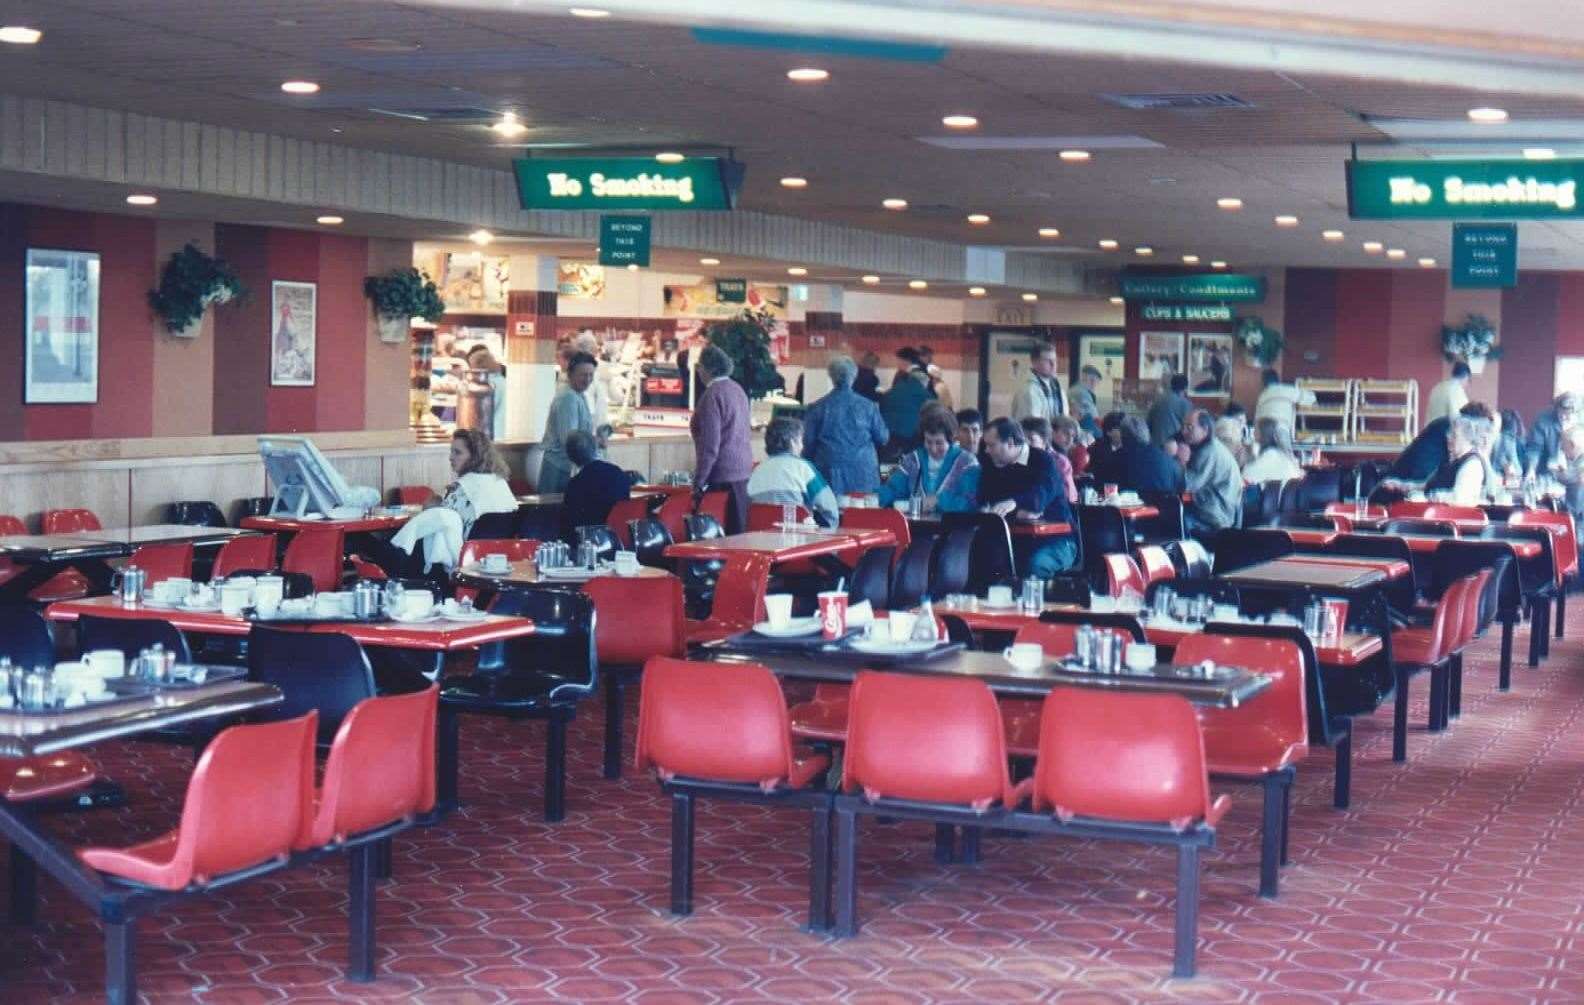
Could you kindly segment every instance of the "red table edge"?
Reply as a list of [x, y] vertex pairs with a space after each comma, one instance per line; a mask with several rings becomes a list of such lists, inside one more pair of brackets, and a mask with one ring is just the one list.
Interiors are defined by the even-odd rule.
[[393, 516], [366, 518], [351, 520], [307, 520], [291, 517], [249, 516], [240, 521], [240, 528], [263, 532], [292, 533], [320, 528], [339, 529], [348, 533], [363, 533], [397, 528], [412, 518], [412, 514], [401, 516]]
[[765, 555], [777, 564], [836, 554], [861, 548], [878, 547], [895, 544], [896, 539], [893, 531], [877, 528], [857, 528], [839, 533], [821, 532], [822, 540], [793, 545], [771, 552], [759, 550], [718, 546], [721, 542], [730, 538], [680, 542], [667, 546], [664, 552], [666, 557], [700, 560], [728, 560], [738, 556], [752, 554]]

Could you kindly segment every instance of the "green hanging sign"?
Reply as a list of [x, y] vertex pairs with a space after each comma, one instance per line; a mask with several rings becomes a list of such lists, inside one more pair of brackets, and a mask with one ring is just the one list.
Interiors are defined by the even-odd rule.
[[1584, 160], [1388, 160], [1347, 162], [1349, 213], [1354, 219], [1584, 219], [1579, 202], [1579, 182], [1584, 179]]
[[740, 163], [712, 157], [689, 157], [675, 163], [661, 163], [653, 158], [533, 158], [513, 161], [522, 208], [533, 210], [637, 210], [666, 211], [727, 210], [733, 207], [744, 169]]
[[600, 265], [611, 266], [635, 265], [646, 268], [650, 263], [652, 219], [647, 216], [600, 216], [598, 261]]
[[1124, 275], [1121, 279], [1121, 296], [1130, 300], [1211, 301], [1258, 302], [1264, 301], [1266, 289], [1265, 280], [1262, 276], [1222, 273], [1190, 275]]
[[746, 303], [748, 283], [746, 279], [736, 278], [734, 279], [717, 279], [715, 283], [716, 287], [716, 300], [720, 303]]
[[1487, 288], [1516, 286], [1518, 227], [1514, 224], [1471, 224], [1459, 223], [1453, 225], [1451, 264], [1451, 283], [1454, 288]]

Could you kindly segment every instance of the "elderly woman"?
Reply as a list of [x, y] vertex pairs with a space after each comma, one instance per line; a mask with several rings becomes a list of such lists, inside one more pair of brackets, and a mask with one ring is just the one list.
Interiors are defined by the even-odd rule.
[[854, 390], [852, 385], [859, 369], [850, 356], [838, 355], [829, 360], [827, 370], [833, 389], [807, 409], [803, 422], [802, 455], [814, 464], [838, 496], [876, 491], [880, 485], [877, 449], [889, 439], [889, 432], [877, 405]]
[[1304, 473], [1296, 457], [1292, 444], [1291, 433], [1286, 424], [1275, 418], [1268, 417], [1257, 420], [1255, 434], [1257, 455], [1243, 466], [1242, 475], [1245, 484], [1258, 484], [1269, 481], [1285, 481], [1302, 478]]
[[1254, 459], [1258, 452], [1258, 444], [1252, 452], [1247, 443], [1248, 424], [1246, 410], [1235, 402], [1230, 404], [1223, 410], [1223, 414], [1215, 420], [1214, 435], [1232, 454], [1240, 467], [1246, 466]]
[[920, 421], [921, 446], [901, 456], [897, 468], [879, 492], [881, 505], [889, 505], [922, 495], [925, 512], [967, 512], [975, 508], [980, 473], [977, 458], [957, 443], [957, 423], [952, 413], [943, 406], [936, 405], [924, 409]]
[[1449, 422], [1445, 436], [1448, 459], [1420, 486], [1398, 479], [1386, 479], [1380, 484], [1389, 489], [1409, 490], [1418, 487], [1432, 500], [1468, 506], [1478, 505], [1485, 500], [1488, 468], [1476, 445], [1489, 434], [1490, 419], [1460, 414]]
[[779, 418], [772, 421], [765, 430], [766, 460], [755, 467], [748, 483], [748, 495], [751, 503], [782, 505], [790, 503], [805, 507], [821, 527], [834, 527], [840, 519], [834, 493], [813, 465], [800, 456], [803, 445], [803, 432], [796, 419]]

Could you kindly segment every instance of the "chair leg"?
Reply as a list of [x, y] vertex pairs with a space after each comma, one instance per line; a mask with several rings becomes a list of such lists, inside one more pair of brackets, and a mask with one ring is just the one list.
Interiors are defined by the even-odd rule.
[[12, 923], [19, 925], [32, 925], [36, 919], [37, 897], [37, 867], [35, 861], [15, 845], [11, 845], [9, 854], [10, 892], [9, 916]]
[[1503, 620], [1501, 624], [1501, 640], [1498, 691], [1510, 691], [1511, 678], [1514, 626], [1511, 620]]
[[683, 792], [672, 792], [672, 801], [671, 913], [678, 915], [692, 914], [694, 850], [694, 823], [695, 813], [694, 798], [691, 794]]
[[565, 814], [566, 743], [569, 714], [560, 709], [551, 711], [547, 724], [545, 776], [544, 818], [546, 822], [560, 822]]
[[1448, 698], [1446, 708], [1446, 716], [1449, 720], [1459, 718], [1461, 714], [1461, 702], [1464, 660], [1464, 654], [1459, 651], [1452, 659]]
[[1539, 667], [1541, 657], [1542, 641], [1540, 635], [1540, 601], [1536, 599], [1531, 601], [1529, 605], [1529, 643], [1528, 664], [1531, 669]]
[[857, 933], [856, 890], [857, 825], [856, 815], [852, 810], [838, 807], [835, 812], [835, 920], [833, 934], [839, 937], [853, 936]]
[[355, 982], [371, 982], [374, 978], [376, 945], [375, 930], [375, 879], [379, 842], [356, 845], [349, 852], [349, 951], [348, 980]]
[[1350, 807], [1351, 771], [1352, 763], [1352, 720], [1347, 718], [1341, 734], [1334, 744], [1335, 766], [1333, 803], [1334, 808], [1344, 810]]
[[1262, 782], [1263, 793], [1261, 830], [1259, 896], [1266, 898], [1274, 898], [1278, 896], [1283, 792], [1282, 776], [1269, 774]]
[[1406, 668], [1399, 666], [1396, 670], [1396, 690], [1394, 706], [1393, 744], [1392, 761], [1397, 762], [1406, 762], [1406, 747], [1410, 675]]
[[456, 809], [459, 804], [459, 765], [460, 713], [441, 702], [437, 715], [436, 764], [437, 813], [442, 814]]
[[950, 864], [956, 860], [956, 830], [952, 825], [938, 822], [935, 826], [934, 857], [935, 862], [939, 864]]
[[810, 824], [810, 895], [808, 929], [814, 932], [828, 931], [831, 926], [831, 874], [832, 842], [831, 813], [829, 805], [823, 803], [813, 808]]
[[622, 770], [623, 721], [624, 701], [624, 684], [613, 675], [607, 675], [605, 679], [605, 723], [603, 776], [608, 779], [620, 779]]
[[1199, 846], [1191, 844], [1179, 845], [1176, 896], [1173, 977], [1194, 977], [1196, 970], [1196, 953], [1199, 898]]
[[1426, 726], [1428, 732], [1438, 732], [1443, 728], [1448, 674], [1448, 661], [1444, 660], [1431, 667]]
[[983, 832], [982, 828], [965, 826], [961, 830], [961, 848], [959, 858], [960, 863], [969, 865], [978, 864], [981, 860], [981, 839]]
[[1554, 635], [1555, 639], [1562, 639], [1564, 635], [1566, 585], [1559, 591], [1555, 600]]
[[1286, 867], [1289, 863], [1289, 847], [1291, 796], [1295, 780], [1295, 775], [1289, 775], [1282, 786], [1281, 827], [1281, 835], [1279, 864]]
[[393, 862], [393, 850], [392, 839], [388, 837], [374, 843], [374, 860], [375, 878], [379, 880], [388, 880], [392, 878]]
[[104, 922], [106, 950], [106, 1005], [136, 1005], [138, 998], [135, 959], [135, 919], [126, 917], [118, 922]]
[[1540, 646], [1540, 655], [1542, 659], [1547, 658], [1550, 654], [1551, 599], [1547, 598], [1540, 602], [1537, 613], [1540, 623], [1536, 630]]

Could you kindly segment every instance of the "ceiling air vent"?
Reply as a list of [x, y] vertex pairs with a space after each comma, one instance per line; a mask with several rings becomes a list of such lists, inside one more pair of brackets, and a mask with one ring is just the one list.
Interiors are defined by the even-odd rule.
[[457, 124], [491, 123], [499, 118], [499, 113], [487, 109], [466, 107], [414, 108], [394, 108], [368, 107], [369, 112], [382, 115], [413, 120]]
[[1253, 109], [1253, 104], [1230, 93], [1183, 93], [1127, 94], [1101, 93], [1097, 97], [1125, 108], [1140, 110], [1194, 110], [1217, 109]]

